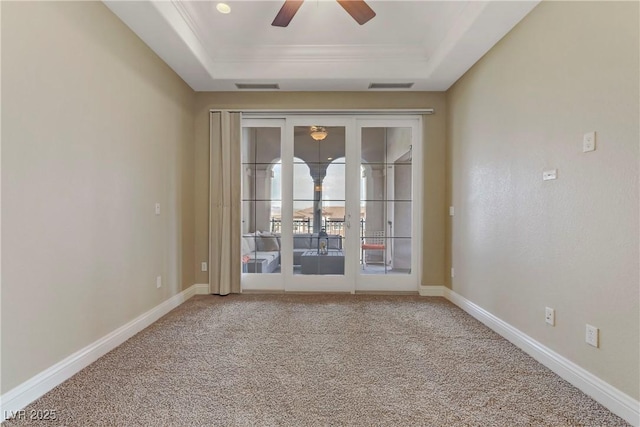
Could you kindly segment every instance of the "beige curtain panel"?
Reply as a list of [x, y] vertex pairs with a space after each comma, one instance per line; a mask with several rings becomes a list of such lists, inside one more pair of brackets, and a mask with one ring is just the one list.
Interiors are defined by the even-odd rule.
[[222, 295], [240, 292], [241, 268], [240, 246], [241, 242], [240, 232], [241, 210], [241, 170], [240, 163], [241, 131], [240, 113], [222, 112], [210, 112], [210, 213], [209, 282], [211, 293]]

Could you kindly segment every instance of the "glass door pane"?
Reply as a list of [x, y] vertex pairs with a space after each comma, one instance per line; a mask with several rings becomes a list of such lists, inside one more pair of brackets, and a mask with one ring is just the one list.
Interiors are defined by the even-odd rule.
[[242, 238], [241, 243], [242, 269], [243, 273], [252, 274], [275, 274], [281, 272], [281, 216], [282, 202], [281, 189], [282, 185], [281, 168], [281, 127], [244, 127], [243, 131], [241, 161], [242, 165]]
[[361, 274], [370, 275], [410, 275], [412, 270], [413, 167], [412, 163], [413, 136], [411, 127], [362, 127], [361, 140], [361, 167], [362, 173], [360, 203], [361, 214], [360, 243], [360, 262]]
[[293, 236], [293, 260], [292, 271], [293, 275], [345, 275], [345, 249], [346, 170], [345, 166], [346, 128], [342, 126], [305, 125], [293, 127], [293, 220], [292, 224]]

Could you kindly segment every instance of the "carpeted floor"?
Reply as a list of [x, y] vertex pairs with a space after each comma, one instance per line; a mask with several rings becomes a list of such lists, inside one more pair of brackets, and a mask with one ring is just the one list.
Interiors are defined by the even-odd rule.
[[[445, 299], [404, 296], [340, 295], [278, 295], [196, 296], [31, 405], [26, 410], [56, 410], [57, 420], [32, 424], [53, 426], [327, 426], [619, 426], [627, 424]], [[29, 425], [25, 421], [12, 420], [2, 424], [8, 426]]]

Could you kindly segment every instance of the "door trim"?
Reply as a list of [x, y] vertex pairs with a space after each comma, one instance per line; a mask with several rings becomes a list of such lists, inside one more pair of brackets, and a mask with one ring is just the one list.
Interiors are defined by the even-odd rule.
[[[365, 274], [359, 268], [355, 283], [357, 291], [407, 291], [416, 292], [420, 289], [422, 273], [422, 234], [423, 218], [422, 211], [423, 189], [423, 152], [424, 136], [422, 131], [423, 127], [423, 121], [421, 116], [405, 117], [361, 117], [357, 118], [356, 136], [357, 140], [358, 158], [361, 158], [362, 136], [362, 129], [367, 127], [404, 128], [408, 127], [412, 129], [412, 142], [411, 147], [412, 163], [412, 199], [411, 262], [411, 273], [406, 275], [402, 274], [385, 275]], [[388, 288], [390, 278], [394, 284], [393, 290]]]
[[[360, 159], [361, 140], [361, 130], [366, 123], [387, 124], [391, 127], [405, 127], [402, 123], [411, 124], [413, 145], [412, 150], [413, 165], [412, 178], [414, 187], [412, 197], [412, 267], [410, 275], [360, 275], [359, 254], [359, 230], [352, 231], [356, 236], [346, 240], [345, 255], [345, 270], [344, 276], [321, 275], [311, 276], [293, 275], [293, 267], [289, 259], [286, 263], [281, 256], [281, 272], [268, 274], [242, 274], [241, 291], [331, 292], [382, 291], [415, 292], [419, 291], [422, 274], [422, 237], [423, 163], [423, 150], [424, 140], [422, 115], [435, 113], [433, 109], [423, 110], [369, 110], [242, 110], [241, 128], [262, 126], [281, 128], [281, 153], [283, 178], [286, 167], [290, 169], [288, 173], [293, 177], [293, 165], [286, 165], [285, 157], [293, 159], [293, 128], [298, 125], [306, 125], [319, 119], [325, 122], [339, 122], [336, 126], [345, 126], [345, 147], [346, 153], [356, 159]], [[282, 222], [293, 219], [293, 181], [285, 183], [283, 179], [282, 194]], [[347, 196], [346, 212], [353, 211], [355, 205], [359, 216], [360, 202], [359, 187], [349, 183], [346, 190], [355, 189], [355, 198]], [[293, 231], [283, 227], [281, 241], [292, 246]], [[354, 173], [350, 169], [360, 167], [360, 161], [347, 161], [347, 179], [353, 179]], [[337, 277], [344, 277], [345, 283], [326, 283]], [[394, 288], [389, 290], [389, 280], [394, 281]], [[398, 289], [398, 282], [403, 282]]]
[[[282, 217], [283, 223], [292, 224], [293, 218], [293, 199], [294, 193], [293, 170], [295, 128], [299, 126], [310, 126], [315, 125], [345, 127], [345, 161], [347, 170], [345, 172], [345, 210], [349, 211], [349, 196], [348, 192], [351, 178], [348, 171], [351, 156], [349, 144], [355, 137], [354, 118], [345, 116], [335, 116], [297, 115], [285, 118], [285, 139], [282, 149], [283, 157], [283, 188]], [[344, 275], [310, 275], [294, 274], [293, 269], [292, 258], [286, 259], [282, 266], [285, 292], [344, 292], [353, 293], [355, 289], [355, 278], [350, 267], [355, 261], [355, 253], [352, 246], [353, 230], [345, 230], [345, 246], [343, 250], [345, 259]], [[293, 245], [293, 229], [282, 227], [282, 241]], [[292, 252], [292, 248], [285, 247]]]

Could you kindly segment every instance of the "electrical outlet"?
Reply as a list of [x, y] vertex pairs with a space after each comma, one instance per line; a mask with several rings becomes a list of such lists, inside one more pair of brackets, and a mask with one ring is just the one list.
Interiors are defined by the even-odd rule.
[[206, 272], [208, 269], [207, 262], [202, 262], [201, 265], [201, 270], [202, 272]]
[[449, 214], [450, 216], [454, 216], [455, 212], [454, 206], [450, 206], [449, 209]]
[[547, 307], [545, 309], [545, 322], [551, 326], [555, 326], [555, 311], [553, 308]]
[[162, 284], [162, 278], [161, 276], [157, 276], [156, 281], [156, 286], [157, 288], [161, 288]]
[[455, 276], [455, 269], [453, 268], [451, 268], [451, 278], [454, 278]]
[[588, 132], [590, 133], [585, 133], [583, 137], [583, 152], [586, 152], [595, 151], [596, 147], [595, 148], [596, 142], [596, 136], [595, 132]]
[[585, 339], [587, 344], [591, 345], [597, 348], [599, 347], [599, 330], [597, 327], [587, 324], [586, 327], [586, 335]]

